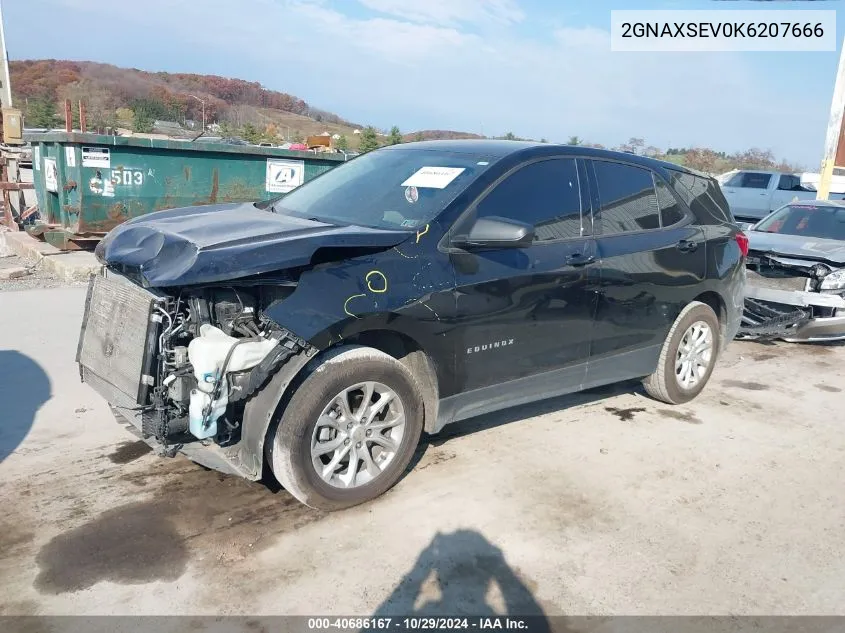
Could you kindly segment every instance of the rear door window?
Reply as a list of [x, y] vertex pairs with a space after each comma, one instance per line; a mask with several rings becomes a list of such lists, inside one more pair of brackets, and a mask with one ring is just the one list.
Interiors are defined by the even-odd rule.
[[602, 234], [607, 235], [661, 228], [660, 209], [651, 171], [646, 169], [622, 163], [594, 160], [592, 163], [596, 181], [600, 206], [600, 222]]
[[734, 222], [733, 217], [729, 210], [729, 206], [715, 180], [684, 172], [671, 171], [671, 183], [674, 190], [700, 221], [711, 224], [712, 220]]
[[678, 201], [672, 193], [669, 187], [662, 180], [655, 178], [658, 205], [660, 210], [662, 227], [670, 227], [681, 222], [685, 217], [684, 211]]

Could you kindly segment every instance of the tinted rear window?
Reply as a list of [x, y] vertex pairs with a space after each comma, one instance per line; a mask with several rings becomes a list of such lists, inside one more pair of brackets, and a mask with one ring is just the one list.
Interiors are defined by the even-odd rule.
[[734, 222], [728, 203], [715, 180], [683, 172], [670, 171], [673, 188], [701, 222], [710, 223], [714, 220], [718, 222]]
[[681, 222], [684, 218], [685, 214], [684, 210], [666, 184], [662, 180], [655, 178], [658, 202], [660, 209], [662, 227], [670, 227]]
[[645, 169], [625, 164], [595, 160], [593, 164], [601, 206], [601, 220], [602, 234], [606, 235], [618, 233], [660, 228], [660, 213], [651, 172]]

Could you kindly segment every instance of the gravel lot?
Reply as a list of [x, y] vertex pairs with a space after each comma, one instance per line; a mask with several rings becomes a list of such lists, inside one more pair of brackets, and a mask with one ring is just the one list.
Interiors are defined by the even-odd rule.
[[85, 287], [85, 282], [78, 281], [74, 282], [68, 282], [60, 278], [54, 273], [44, 269], [40, 264], [35, 264], [16, 255], [8, 255], [4, 257], [0, 253], [0, 274], [3, 269], [26, 267], [32, 271], [25, 276], [9, 279], [0, 279], [0, 292], [33, 289], [43, 289], [73, 286]]
[[658, 614], [845, 614], [845, 438], [842, 413], [845, 347], [733, 342], [701, 397], [687, 406], [671, 407], [649, 400], [633, 383], [518, 408], [461, 423], [421, 446], [410, 473], [383, 499], [342, 513], [322, 514], [300, 505], [283, 491], [208, 471], [181, 458], [157, 458], [112, 419], [104, 401], [79, 380], [74, 358], [85, 288], [59, 288], [2, 293], [0, 317], [0, 501], [0, 614], [430, 614], [435, 613]]

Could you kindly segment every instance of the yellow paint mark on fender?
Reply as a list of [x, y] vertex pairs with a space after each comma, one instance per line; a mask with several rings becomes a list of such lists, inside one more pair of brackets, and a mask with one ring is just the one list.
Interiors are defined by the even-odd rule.
[[419, 243], [421, 237], [428, 233], [429, 229], [429, 224], [426, 224], [423, 230], [422, 231], [418, 231], [416, 235], [416, 243]]
[[349, 312], [348, 307], [348, 303], [354, 299], [360, 297], [365, 297], [365, 294], [358, 294], [348, 297], [344, 303], [344, 311], [346, 314], [355, 318], [360, 318], [355, 314]]
[[[377, 270], [373, 270], [368, 273], [365, 277], [367, 284], [369, 290], [374, 293], [383, 293], [387, 292], [388, 284], [386, 276], [381, 272]], [[371, 277], [380, 277], [383, 282], [383, 288], [374, 288], [372, 283]]]

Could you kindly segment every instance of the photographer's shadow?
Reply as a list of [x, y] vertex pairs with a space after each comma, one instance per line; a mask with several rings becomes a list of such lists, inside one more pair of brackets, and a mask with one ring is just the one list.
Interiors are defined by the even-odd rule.
[[549, 630], [545, 613], [530, 591], [506, 562], [501, 551], [480, 534], [472, 530], [459, 530], [450, 534], [438, 534], [419, 556], [414, 566], [376, 611], [373, 617], [386, 616], [433, 617], [476, 616], [489, 617], [516, 616], [532, 616], [531, 632]]
[[12, 350], [0, 350], [0, 420], [0, 463], [18, 448], [32, 429], [37, 413], [52, 396], [52, 387], [48, 375], [38, 362], [26, 355]]

